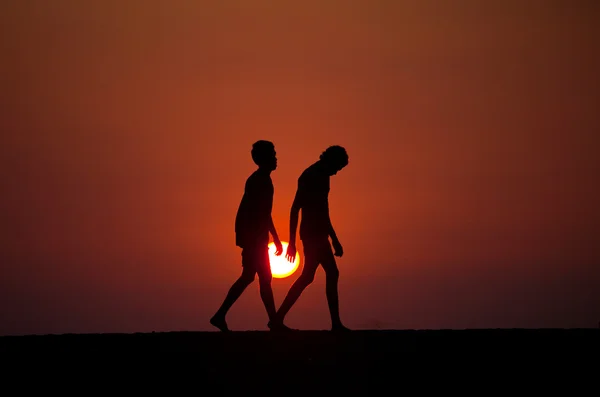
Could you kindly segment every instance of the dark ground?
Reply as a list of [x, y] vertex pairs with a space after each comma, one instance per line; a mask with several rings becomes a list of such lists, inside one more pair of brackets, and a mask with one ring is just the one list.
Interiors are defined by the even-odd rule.
[[288, 358], [297, 361], [319, 361], [338, 360], [343, 357], [364, 357], [380, 360], [399, 354], [413, 353], [422, 354], [462, 354], [477, 355], [484, 352], [490, 355], [516, 354], [522, 357], [535, 356], [549, 350], [556, 354], [587, 354], [593, 350], [597, 353], [600, 346], [600, 329], [473, 329], [469, 330], [359, 330], [346, 333], [333, 333], [329, 331], [299, 331], [287, 333], [277, 333], [265, 331], [236, 331], [228, 333], [212, 332], [170, 332], [119, 334], [77, 334], [0, 336], [0, 352], [8, 353], [12, 351], [41, 353], [74, 352], [116, 352], [120, 353], [135, 352], [195, 352], [195, 359], [215, 361], [226, 360], [229, 355], [243, 355], [259, 361]]
[[[410, 394], [403, 388], [410, 384], [417, 384], [421, 393], [433, 388], [462, 384], [476, 390], [484, 379], [496, 389], [505, 388], [517, 379], [534, 382], [537, 393], [568, 382], [570, 395], [579, 395], [574, 388], [595, 379], [593, 389], [597, 392], [600, 369], [600, 329], [485, 329], [478, 330], [369, 330], [338, 334], [325, 331], [300, 331], [284, 334], [256, 331], [223, 333], [215, 332], [178, 332], [123, 334], [77, 334], [0, 337], [0, 357], [27, 357], [30, 364], [42, 358], [52, 358], [55, 366], [81, 364], [82, 368], [90, 365], [87, 359], [94, 357], [93, 363], [109, 373], [126, 365], [128, 373], [146, 377], [143, 384], [148, 386], [148, 377], [160, 383], [153, 373], [164, 378], [169, 371], [176, 371], [181, 379], [176, 385], [190, 382], [207, 390], [208, 396], [253, 391], [257, 395], [294, 395], [304, 391], [319, 395], [319, 390], [344, 394], [380, 390], [397, 390], [402, 384], [403, 393], [386, 393], [391, 395]], [[157, 355], [165, 352], [176, 352], [185, 354]], [[455, 373], [460, 375], [452, 375], [450, 384], [445, 376]]]

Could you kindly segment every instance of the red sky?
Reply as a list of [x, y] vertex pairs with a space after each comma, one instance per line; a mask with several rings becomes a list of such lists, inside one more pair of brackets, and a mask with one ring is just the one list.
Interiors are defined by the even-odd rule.
[[[274, 2], [266, 1], [28, 1], [8, 0], [0, 5], [0, 168], [0, 272], [0, 334], [211, 330], [208, 321], [242, 268], [232, 225], [246, 179], [254, 169], [249, 150], [255, 139], [273, 140], [280, 164], [272, 176], [275, 187], [274, 219], [282, 240], [288, 237], [288, 214], [299, 174], [330, 144], [344, 145], [350, 156], [350, 165], [331, 180], [331, 216], [346, 253], [339, 261], [341, 316], [350, 328], [595, 327], [600, 320], [600, 203], [598, 146], [600, 89], [599, 6], [591, 1], [453, 1], [330, 1]], [[329, 328], [323, 271], [288, 315], [290, 326], [305, 329]], [[266, 315], [255, 284], [239, 300], [227, 317], [232, 329], [266, 329]], [[276, 305], [280, 304], [295, 276], [274, 282]]]

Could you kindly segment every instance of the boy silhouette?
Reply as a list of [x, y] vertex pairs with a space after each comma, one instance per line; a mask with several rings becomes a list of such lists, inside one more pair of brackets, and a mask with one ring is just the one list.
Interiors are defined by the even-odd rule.
[[350, 331], [342, 324], [339, 313], [338, 286], [339, 273], [335, 256], [342, 257], [343, 249], [330, 220], [328, 198], [330, 187], [330, 177], [336, 174], [348, 164], [348, 156], [346, 151], [343, 147], [335, 145], [329, 147], [320, 155], [320, 159], [305, 170], [298, 179], [298, 185], [295, 197], [291, 208], [290, 219], [290, 238], [285, 257], [290, 261], [294, 261], [296, 253], [296, 232], [300, 210], [302, 210], [302, 219], [300, 227], [300, 238], [303, 244], [305, 261], [303, 269], [301, 274], [291, 287], [276, 315], [269, 325], [275, 328], [285, 327], [284, 318], [303, 291], [313, 280], [319, 264], [323, 266], [326, 277], [326, 293], [333, 331]]
[[[277, 159], [274, 145], [271, 141], [259, 140], [253, 144], [251, 152], [252, 159], [259, 168], [249, 176], [245, 184], [245, 190], [239, 206], [235, 221], [236, 245], [242, 249], [242, 274], [233, 284], [219, 309], [210, 320], [211, 324], [223, 332], [229, 331], [225, 318], [228, 311], [246, 289], [254, 280], [257, 273], [259, 280], [260, 294], [270, 321], [275, 318], [276, 312], [273, 294], [271, 286], [272, 278], [268, 249], [269, 232], [273, 237], [276, 248], [276, 255], [281, 255], [283, 249], [271, 216], [273, 201], [274, 189], [270, 173], [277, 168]], [[281, 324], [277, 324], [271, 329], [275, 330], [288, 328]]]

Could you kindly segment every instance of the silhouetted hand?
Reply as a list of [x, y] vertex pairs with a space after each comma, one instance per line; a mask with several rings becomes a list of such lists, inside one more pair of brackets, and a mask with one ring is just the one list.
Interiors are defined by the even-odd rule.
[[334, 240], [332, 243], [332, 245], [334, 249], [334, 255], [338, 257], [342, 257], [343, 255], [343, 248], [339, 240]]
[[286, 253], [286, 258], [288, 261], [293, 263], [295, 261], [296, 255], [296, 248], [295, 244], [291, 243], [290, 243], [287, 248]]
[[280, 240], [275, 240], [277, 241], [274, 241], [276, 248], [275, 255], [278, 256], [282, 254], [283, 250], [282, 244]]

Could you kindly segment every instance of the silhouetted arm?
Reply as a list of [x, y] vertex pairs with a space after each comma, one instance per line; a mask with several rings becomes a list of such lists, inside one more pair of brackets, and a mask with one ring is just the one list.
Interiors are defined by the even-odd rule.
[[334, 254], [337, 256], [341, 257], [343, 254], [343, 248], [338, 238], [334, 228], [332, 224], [331, 219], [329, 213], [329, 209], [327, 209], [327, 213], [328, 221], [329, 228], [328, 233], [331, 238], [332, 242], [332, 245], [334, 249]]
[[300, 209], [302, 208], [303, 191], [300, 186], [299, 186], [291, 208], [290, 215], [289, 238], [289, 243], [286, 254], [286, 258], [291, 262], [295, 261], [296, 253], [296, 234], [298, 223]]
[[297, 229], [299, 217], [299, 214], [301, 207], [300, 199], [301, 193], [299, 189], [297, 192], [291, 208], [290, 215], [289, 238], [289, 244], [295, 246]]
[[269, 231], [273, 237], [274, 242], [276, 247], [276, 251], [275, 253], [276, 255], [280, 255], [283, 251], [282, 245], [277, 233], [272, 217], [270, 217], [269, 230]]
[[330, 218], [328, 216], [329, 220], [329, 229], [328, 233], [332, 240], [333, 241], [339, 241], [338, 239], [335, 231]]
[[280, 240], [278, 236], [272, 217], [270, 218], [269, 231], [273, 237], [274, 241], [278, 241]]

